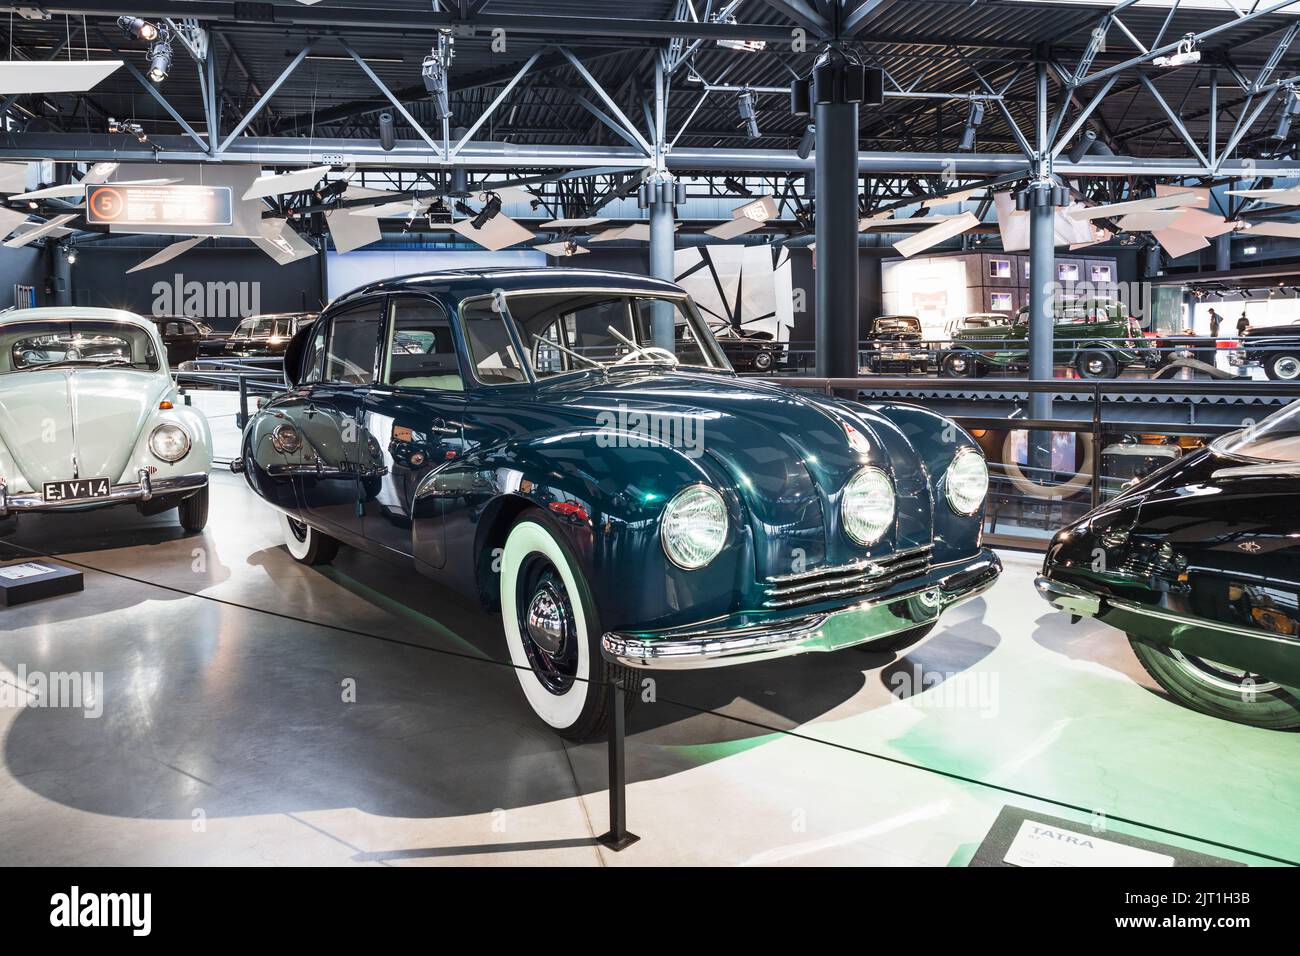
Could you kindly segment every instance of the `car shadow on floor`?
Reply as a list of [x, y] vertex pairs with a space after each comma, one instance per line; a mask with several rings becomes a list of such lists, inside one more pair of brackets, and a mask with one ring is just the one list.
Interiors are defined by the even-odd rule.
[[[293, 620], [295, 608], [263, 605], [264, 614], [198, 598], [166, 603], [139, 626], [92, 634], [56, 627], [26, 629], [24, 639], [6, 642], [0, 662], [6, 667], [103, 674], [103, 715], [95, 719], [74, 708], [26, 707], [6, 722], [4, 756], [8, 776], [50, 800], [96, 814], [157, 819], [239, 816], [355, 807], [374, 815], [417, 818], [451, 817], [545, 804], [605, 790], [604, 743], [565, 744], [527, 709], [507, 659], [499, 618], [431, 584], [416, 572], [345, 550], [331, 570], [304, 569], [274, 547], [247, 557], [273, 571], [279, 561], [303, 573], [305, 589], [335, 594], [317, 610], [338, 609], [319, 623], [363, 632], [356, 634]], [[655, 702], [637, 704], [629, 721], [629, 782], [660, 779], [765, 742], [842, 707], [859, 713], [893, 701], [887, 694], [862, 700], [872, 670], [894, 662], [894, 655], [852, 650], [656, 677]], [[978, 658], [943, 630], [911, 654], [931, 646], [947, 661]], [[166, 594], [143, 584], [113, 583], [123, 609]]]

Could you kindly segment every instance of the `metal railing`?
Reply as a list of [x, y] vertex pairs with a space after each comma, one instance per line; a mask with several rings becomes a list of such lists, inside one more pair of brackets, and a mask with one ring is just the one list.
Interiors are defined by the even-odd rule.
[[236, 419], [237, 428], [243, 429], [249, 416], [248, 399], [252, 394], [271, 395], [284, 391], [287, 387], [284, 376], [282, 359], [277, 358], [200, 358], [183, 364], [174, 374], [178, 386], [185, 388], [216, 389], [237, 391], [239, 404]]
[[[1208, 440], [1237, 430], [1241, 425], [1174, 423], [1113, 418], [1105, 416], [1106, 397], [1123, 395], [1212, 396], [1300, 399], [1300, 383], [1264, 382], [1062, 380], [999, 380], [980, 383], [980, 392], [1020, 395], [1074, 395], [1091, 400], [1090, 419], [1077, 419], [953, 415], [949, 417], [981, 440], [989, 432], [1026, 433], [1026, 449], [1035, 435], [1042, 436], [1073, 433], [1088, 444], [1080, 455], [1085, 467], [1074, 473], [1087, 484], [1065, 482], [1059, 494], [1052, 494], [1053, 469], [1036, 466], [1033, 461], [990, 461], [990, 505], [986, 519], [986, 540], [995, 545], [1038, 551], [1044, 550], [1050, 535], [1009, 534], [997, 529], [1009, 510], [1026, 511], [1027, 485], [1041, 483], [1045, 493], [1029, 502], [1045, 533], [1064, 525], [1096, 507], [1142, 473], [1108, 474], [1106, 468], [1107, 448], [1131, 451], [1162, 449], [1165, 454], [1176, 445], [1127, 441], [1134, 436], [1161, 436], [1176, 443], [1178, 439]], [[916, 389], [917, 379], [873, 377], [841, 378], [784, 377], [781, 381], [786, 386], [868, 398], [893, 391]], [[1266, 415], [1277, 406], [1242, 405], [1243, 414], [1257, 407]], [[1088, 489], [1087, 506], [1071, 499]], [[1050, 449], [1055, 443], [1050, 437], [1045, 444]]]

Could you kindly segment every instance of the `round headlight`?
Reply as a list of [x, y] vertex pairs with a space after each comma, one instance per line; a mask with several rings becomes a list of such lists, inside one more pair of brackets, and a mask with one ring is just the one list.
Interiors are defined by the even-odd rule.
[[980, 508], [987, 494], [989, 482], [988, 470], [983, 455], [974, 448], [966, 447], [959, 451], [946, 472], [946, 498], [951, 508], [960, 515], [973, 516]]
[[302, 449], [302, 437], [298, 430], [291, 425], [283, 423], [276, 426], [272, 431], [270, 437], [270, 442], [275, 450], [282, 454], [295, 454]]
[[683, 489], [666, 505], [661, 522], [661, 540], [665, 553], [674, 564], [685, 570], [694, 570], [709, 564], [720, 552], [724, 546], [728, 523], [725, 503], [717, 490], [702, 484], [696, 484]]
[[867, 546], [879, 541], [893, 523], [895, 511], [895, 496], [891, 480], [881, 469], [869, 466], [862, 469], [851, 478], [844, 490], [841, 511], [845, 531], [851, 539], [859, 544]]
[[189, 437], [185, 430], [175, 424], [165, 423], [156, 427], [151, 434], [149, 440], [149, 448], [156, 457], [166, 462], [175, 462], [185, 457], [190, 450], [191, 442]]

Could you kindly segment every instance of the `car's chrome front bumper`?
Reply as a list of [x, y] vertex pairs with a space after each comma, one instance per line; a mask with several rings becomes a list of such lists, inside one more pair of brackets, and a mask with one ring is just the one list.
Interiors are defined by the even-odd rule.
[[207, 472], [162, 479], [152, 479], [148, 472], [141, 469], [137, 483], [113, 484], [108, 496], [47, 503], [40, 492], [10, 494], [6, 486], [0, 483], [0, 517], [32, 512], [51, 512], [72, 510], [134, 502], [143, 502], [162, 496], [198, 491], [207, 486], [209, 479]]
[[1035, 578], [1035, 587], [1043, 598], [1053, 607], [1081, 617], [1095, 617], [1100, 613], [1102, 605], [1101, 598], [1076, 586], [1040, 575]]
[[936, 569], [898, 593], [873, 596], [843, 608], [744, 626], [719, 626], [652, 632], [608, 632], [602, 638], [602, 652], [609, 659], [634, 668], [689, 669], [730, 665], [812, 652], [837, 650], [886, 638], [935, 621], [944, 610], [981, 594], [994, 584], [1001, 570], [1001, 562], [993, 552], [982, 548], [976, 557]]

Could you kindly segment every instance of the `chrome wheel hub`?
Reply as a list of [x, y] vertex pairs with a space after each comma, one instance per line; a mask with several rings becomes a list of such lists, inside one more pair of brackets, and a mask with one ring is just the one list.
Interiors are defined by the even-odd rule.
[[1289, 380], [1300, 377], [1300, 359], [1288, 356], [1278, 360], [1275, 365], [1275, 371], [1279, 378]]
[[529, 636], [539, 649], [551, 656], [560, 656], [568, 636], [562, 600], [556, 592], [553, 585], [549, 581], [543, 583], [531, 598], [527, 611], [526, 624]]

